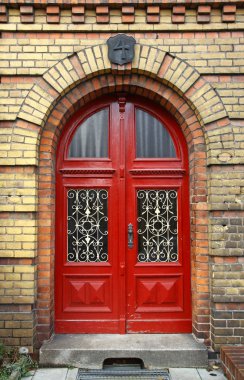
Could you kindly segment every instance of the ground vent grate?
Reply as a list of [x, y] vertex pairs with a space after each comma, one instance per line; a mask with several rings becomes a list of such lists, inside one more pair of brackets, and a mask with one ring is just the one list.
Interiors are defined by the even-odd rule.
[[122, 370], [124, 369], [116, 370], [85, 370], [79, 369], [78, 374], [76, 380], [115, 380], [119, 379], [124, 380], [171, 380], [170, 376], [167, 370], [146, 370], [142, 369], [138, 370]]

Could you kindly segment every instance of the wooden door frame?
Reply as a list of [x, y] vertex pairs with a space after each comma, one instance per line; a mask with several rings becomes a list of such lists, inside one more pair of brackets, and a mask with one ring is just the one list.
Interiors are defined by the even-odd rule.
[[[163, 114], [161, 107], [152, 104], [148, 105], [148, 102], [143, 99], [135, 100], [132, 96], [128, 96], [128, 99], [133, 101], [134, 104], [149, 111], [160, 115], [160, 119], [167, 125], [167, 128], [170, 132], [176, 144], [178, 152], [182, 158], [181, 162], [183, 166], [182, 170], [187, 171], [187, 177], [188, 175], [188, 151], [186, 142], [182, 132], [174, 119], [167, 111], [163, 110]], [[57, 168], [63, 158], [60, 154], [60, 152], [66, 153], [67, 147], [78, 124], [87, 117], [88, 113], [90, 115], [111, 102], [114, 98], [113, 96], [109, 96], [102, 99], [98, 99], [93, 103], [87, 105], [75, 114], [71, 118], [64, 129], [63, 135], [60, 141], [57, 152]], [[123, 114], [125, 105], [123, 102], [123, 97], [120, 97], [119, 105], [120, 117], [120, 123], [124, 122]], [[68, 161], [65, 166], [66, 170], [71, 172], [76, 170], [75, 165], [79, 164], [73, 160], [72, 164]], [[95, 160], [90, 160], [85, 163], [95, 172], [99, 170], [96, 166]], [[179, 168], [179, 164], [177, 164], [171, 168], [171, 172], [166, 174], [174, 177], [174, 176]], [[123, 273], [124, 266], [123, 261], [120, 266], [120, 269]], [[58, 220], [56, 220], [56, 224], [57, 228], [60, 228], [60, 224]], [[123, 333], [123, 323], [122, 321], [120, 333]], [[158, 170], [167, 168], [162, 168], [162, 164], [158, 166]], [[189, 207], [185, 214], [188, 214], [188, 222], [189, 220]], [[189, 254], [189, 274], [190, 272], [190, 252]], [[122, 183], [121, 185], [121, 191], [124, 191]], [[60, 240], [56, 239], [58, 246]], [[57, 186], [59, 186], [59, 181], [57, 181]], [[188, 223], [188, 233], [189, 231], [189, 221]], [[55, 251], [58, 252], [57, 246]], [[139, 166], [137, 170], [141, 170]], [[123, 313], [121, 313], [122, 317], [123, 321]], [[103, 173], [106, 177], [106, 172]], [[122, 209], [125, 206], [121, 205]], [[180, 139], [180, 144], [178, 140], [178, 139]], [[101, 173], [102, 169], [100, 167]]]

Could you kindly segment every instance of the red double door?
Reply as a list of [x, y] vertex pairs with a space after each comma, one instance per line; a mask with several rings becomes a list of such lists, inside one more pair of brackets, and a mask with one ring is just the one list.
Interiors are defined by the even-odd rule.
[[60, 142], [57, 161], [56, 214], [56, 265], [55, 332], [60, 333], [131, 333], [135, 332], [168, 333], [191, 332], [190, 259], [189, 234], [189, 198], [187, 148], [181, 132], [174, 119], [164, 111], [144, 101], [137, 101], [121, 97], [116, 99], [109, 98], [92, 105], [74, 116], [67, 125]]

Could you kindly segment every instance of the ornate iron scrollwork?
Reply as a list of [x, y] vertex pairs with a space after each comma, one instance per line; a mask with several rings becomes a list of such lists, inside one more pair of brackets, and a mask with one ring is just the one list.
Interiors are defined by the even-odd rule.
[[138, 262], [175, 262], [178, 260], [177, 237], [177, 191], [173, 190], [138, 190], [137, 194], [138, 212]]
[[68, 216], [67, 220], [68, 228], [68, 249], [67, 262], [104, 262], [108, 261], [108, 226], [107, 207], [108, 191], [104, 189], [70, 189], [67, 194], [68, 210]]

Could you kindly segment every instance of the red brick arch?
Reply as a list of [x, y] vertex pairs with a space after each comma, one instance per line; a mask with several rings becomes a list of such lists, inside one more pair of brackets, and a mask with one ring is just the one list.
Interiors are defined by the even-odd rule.
[[109, 73], [100, 76], [96, 76], [81, 83], [62, 96], [53, 108], [42, 129], [40, 142], [39, 163], [39, 231], [38, 260], [39, 264], [38, 273], [37, 325], [37, 333], [39, 345], [45, 339], [49, 338], [53, 330], [54, 280], [54, 268], [55, 246], [54, 242], [55, 230], [55, 154], [60, 135], [64, 126], [73, 113], [85, 104], [105, 94], [122, 92], [126, 92], [146, 97], [159, 104], [173, 114], [181, 128], [188, 144], [189, 151], [191, 193], [191, 239], [193, 310], [193, 331], [198, 338], [204, 338], [208, 343], [209, 335], [209, 298], [208, 247], [208, 217], [206, 201], [207, 197], [206, 166], [206, 147], [203, 129], [195, 112], [181, 94], [179, 94], [173, 89], [161, 82], [142, 74], [114, 75]]

